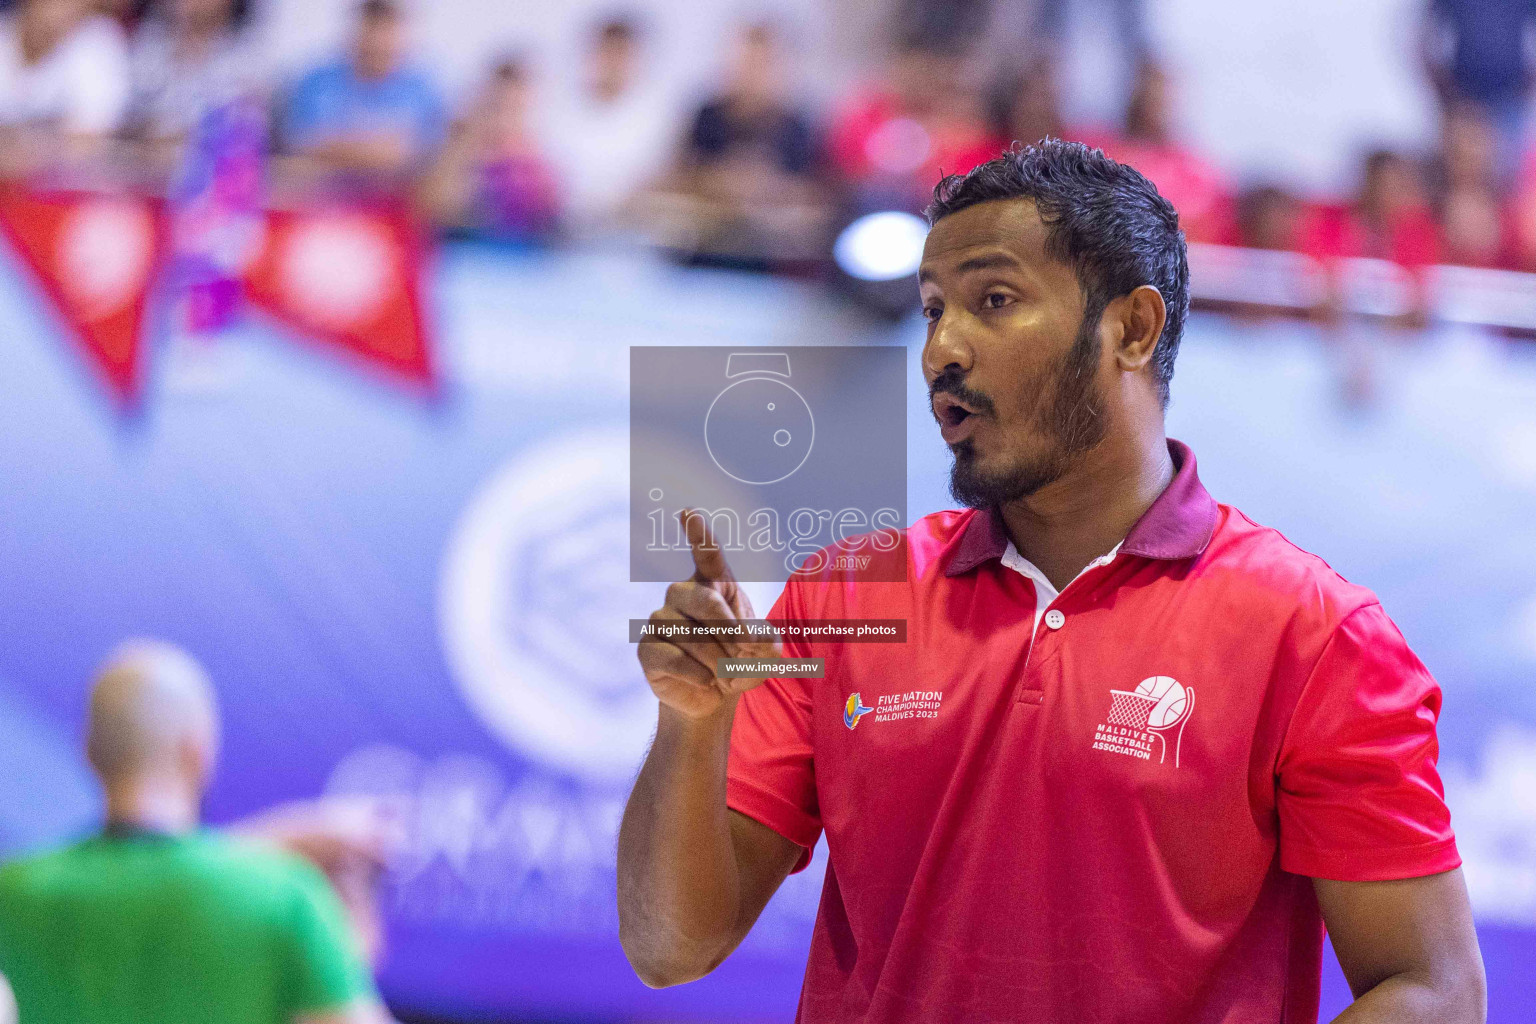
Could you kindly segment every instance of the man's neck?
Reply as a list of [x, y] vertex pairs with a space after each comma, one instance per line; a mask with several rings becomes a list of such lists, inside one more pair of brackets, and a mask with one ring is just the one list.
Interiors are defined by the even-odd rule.
[[106, 793], [106, 819], [108, 824], [171, 834], [183, 834], [196, 828], [199, 822], [198, 798], [188, 788], [176, 782], [135, 781], [109, 784]]
[[1064, 476], [1031, 496], [1005, 504], [1000, 511], [1008, 535], [1017, 550], [1039, 568], [1058, 590], [1064, 588], [1094, 559], [1105, 554], [1121, 541], [1173, 479], [1174, 465], [1161, 429], [1130, 438], [1109, 437]]

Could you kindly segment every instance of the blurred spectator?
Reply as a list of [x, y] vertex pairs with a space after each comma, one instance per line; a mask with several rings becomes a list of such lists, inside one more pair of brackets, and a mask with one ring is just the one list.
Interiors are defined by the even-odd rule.
[[931, 45], [952, 49], [968, 49], [977, 43], [984, 32], [996, 6], [995, 0], [895, 0], [886, 23], [901, 26], [904, 33], [910, 37], [921, 37]]
[[1427, 270], [1439, 260], [1438, 234], [1420, 173], [1411, 161], [1391, 150], [1378, 149], [1365, 158], [1360, 191], [1352, 204], [1318, 207], [1303, 232], [1305, 251], [1322, 261], [1329, 272], [1330, 296], [1322, 312], [1327, 319], [1337, 319], [1343, 306], [1343, 260], [1360, 256], [1393, 262], [1407, 271], [1410, 291], [1407, 312], [1399, 319], [1402, 327], [1421, 327], [1428, 319]]
[[219, 730], [214, 694], [203, 669], [185, 652], [160, 642], [140, 641], [122, 647], [102, 670], [90, 698], [87, 753], [106, 791], [107, 824], [102, 834], [61, 850], [0, 868], [0, 969], [13, 987], [22, 1021], [132, 1021], [136, 1024], [247, 1024], [254, 1021], [342, 1024], [375, 1024], [385, 1019], [336, 896], [313, 865], [247, 841], [217, 836], [198, 829], [199, 805], [212, 773]]
[[740, 31], [725, 89], [700, 107], [687, 134], [679, 170], [664, 203], [669, 207], [665, 229], [668, 246], [696, 261], [762, 269], [784, 268], [821, 257], [826, 240], [828, 213], [817, 175], [819, 164], [817, 143], [809, 113], [789, 97], [786, 62], [779, 33], [772, 26], [758, 22]]
[[1300, 248], [1304, 209], [1302, 201], [1285, 187], [1268, 183], [1249, 186], [1240, 192], [1234, 204], [1234, 243], [1247, 249], [1262, 250], [1274, 256], [1260, 259], [1250, 253], [1222, 258], [1227, 254], [1213, 254], [1197, 253], [1193, 260], [1197, 265], [1195, 271], [1216, 287], [1204, 300], [1204, 305], [1224, 311], [1248, 323], [1261, 323], [1277, 317], [1307, 313], [1310, 262], [1295, 254]]
[[1303, 215], [1303, 204], [1295, 195], [1280, 186], [1263, 185], [1245, 190], [1239, 195], [1236, 205], [1237, 244], [1248, 247], [1276, 251], [1296, 250], [1300, 246]]
[[1533, 70], [1531, 34], [1536, 28], [1536, 3], [1531, 0], [1430, 0], [1425, 12], [1422, 47], [1423, 63], [1442, 103], [1447, 109], [1459, 101], [1480, 105], [1490, 117], [1499, 140], [1499, 165], [1502, 178], [1507, 182], [1516, 169], [1524, 144]]
[[128, 115], [128, 131], [157, 149], [173, 149], [192, 132], [203, 112], [215, 105], [262, 93], [261, 58], [243, 35], [250, 14], [250, 0], [161, 0], [152, 6], [134, 36], [131, 59], [131, 94]]
[[[1348, 408], [1363, 409], [1373, 404], [1378, 394], [1382, 332], [1344, 316], [1347, 309], [1366, 310], [1393, 332], [1416, 332], [1426, 327], [1430, 317], [1429, 271], [1439, 259], [1439, 236], [1420, 168], [1403, 156], [1389, 149], [1376, 149], [1365, 157], [1359, 192], [1350, 204], [1319, 205], [1311, 213], [1303, 229], [1303, 250], [1323, 265], [1324, 294], [1314, 314], [1327, 330], [1339, 364], [1341, 397]], [[1359, 257], [1394, 264], [1397, 268], [1349, 263]]]
[[1413, 163], [1401, 155], [1389, 150], [1378, 150], [1368, 155], [1365, 162], [1361, 191], [1347, 224], [1354, 236], [1347, 246], [1362, 255], [1391, 260], [1405, 267], [1418, 268], [1432, 263], [1439, 257], [1435, 227], [1429, 212], [1423, 181]]
[[1447, 194], [1439, 211], [1442, 237], [1442, 261], [1452, 264], [1481, 267], [1496, 267], [1502, 265], [1510, 253], [1506, 250], [1504, 212], [1496, 194], [1487, 188], [1469, 187], [1455, 190]]
[[131, 35], [148, 12], [149, 8], [153, 7], [158, 0], [97, 0], [93, 5], [96, 12], [119, 23], [126, 33]]
[[1156, 63], [1142, 63], [1125, 115], [1122, 135], [1104, 140], [1101, 147], [1112, 157], [1141, 171], [1177, 209], [1181, 226], [1190, 242], [1228, 242], [1232, 233], [1230, 192], [1223, 174], [1191, 148], [1178, 142], [1174, 124], [1174, 84], [1168, 72]]
[[1450, 105], [1445, 112], [1441, 150], [1430, 168], [1434, 204], [1440, 223], [1443, 247], [1442, 257], [1446, 262], [1472, 266], [1497, 266], [1507, 258], [1505, 214], [1499, 191], [1498, 155], [1495, 131], [1487, 112], [1478, 105], [1460, 100]]
[[890, 207], [919, 213], [931, 197], [933, 187], [944, 174], [964, 172], [998, 154], [1007, 144], [986, 122], [974, 83], [967, 78], [963, 51], [933, 43], [920, 35], [904, 37], [881, 80], [867, 87], [845, 104], [834, 120], [828, 147], [836, 170], [855, 192], [854, 204], [862, 211]]
[[889, 26], [901, 23], [897, 16], [901, 0], [823, 0], [817, 6], [826, 32], [822, 51], [828, 82], [838, 85], [868, 80], [874, 76], [877, 66], [884, 64], [884, 56], [871, 42], [885, 37], [889, 32]]
[[425, 180], [423, 194], [429, 216], [443, 226], [479, 229], [505, 238], [538, 239], [551, 235], [557, 226], [558, 212], [555, 178], [532, 136], [530, 125], [531, 90], [530, 73], [524, 61], [509, 56], [496, 65]]
[[281, 136], [285, 149], [306, 156], [314, 169], [339, 175], [342, 181], [403, 188], [444, 141], [446, 118], [438, 93], [426, 75], [406, 62], [407, 28], [405, 10], [394, 0], [364, 0], [359, 6], [350, 54], [309, 71], [293, 88], [282, 117]]
[[1508, 205], [1506, 248], [1506, 263], [1514, 269], [1536, 272], [1536, 157], [1527, 160], [1518, 177]]
[[1060, 107], [1060, 98], [1054, 58], [1041, 56], [1027, 62], [1021, 71], [1005, 78], [993, 95], [991, 109], [994, 135], [1000, 140], [1015, 141], [1030, 145], [1046, 137], [1061, 138], [1067, 135]]
[[[1133, 67], [1149, 60], [1152, 54], [1147, 26], [1145, 0], [1100, 0], [1098, 14], [1102, 18], [1102, 8], [1109, 8], [1117, 43], [1122, 51], [1121, 55], [1127, 66]], [[1053, 51], [1059, 52], [1066, 38], [1069, 16], [1074, 0], [1035, 0], [1034, 35]]]
[[657, 183], [676, 148], [677, 114], [644, 65], [643, 41], [637, 22], [624, 16], [604, 21], [591, 36], [576, 94], [553, 106], [547, 129], [551, 157], [557, 167], [567, 222], [578, 234], [605, 230], [624, 218], [629, 201], [642, 189]]
[[[1145, 0], [992, 0], [993, 17], [983, 38], [991, 66], [1005, 72], [1025, 62], [1040, 58], [1065, 59], [1072, 47], [1072, 21], [1091, 19], [1094, 34], [1111, 42], [1111, 53], [1105, 82], [1096, 75], [1090, 90], [1119, 110], [1133, 87], [1136, 69], [1153, 57], [1147, 22]], [[1073, 96], [1079, 104], [1084, 96]]]
[[104, 139], [119, 128], [126, 107], [128, 91], [127, 50], [121, 27], [96, 13], [89, 0], [24, 0], [0, 20], [0, 174], [24, 173], [52, 160], [94, 154]]
[[1448, 105], [1442, 124], [1441, 147], [1431, 170], [1432, 187], [1443, 193], [1457, 188], [1471, 186], [1496, 188], [1498, 184], [1498, 155], [1495, 129], [1486, 111], [1477, 104], [1461, 101]]

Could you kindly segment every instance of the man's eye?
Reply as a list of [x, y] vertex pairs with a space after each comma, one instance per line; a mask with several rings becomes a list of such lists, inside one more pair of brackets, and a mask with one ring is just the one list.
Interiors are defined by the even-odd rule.
[[984, 298], [983, 303], [986, 308], [996, 309], [1007, 305], [1012, 301], [1010, 297], [1002, 293], [994, 292], [987, 294]]
[[935, 307], [925, 307], [922, 311], [923, 317], [930, 323], [936, 322], [942, 314], [942, 309]]

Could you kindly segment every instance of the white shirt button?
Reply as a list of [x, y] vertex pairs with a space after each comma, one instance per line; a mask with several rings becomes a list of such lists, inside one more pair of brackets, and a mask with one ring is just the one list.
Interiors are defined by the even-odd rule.
[[1052, 630], [1059, 630], [1065, 623], [1065, 615], [1058, 609], [1052, 609], [1047, 611], [1044, 617], [1045, 624]]

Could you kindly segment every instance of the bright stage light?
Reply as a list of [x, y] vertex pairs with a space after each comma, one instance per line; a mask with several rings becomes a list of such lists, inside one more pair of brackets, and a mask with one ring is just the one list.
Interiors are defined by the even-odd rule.
[[924, 220], [909, 213], [897, 211], [885, 211], [860, 217], [843, 230], [834, 244], [834, 257], [839, 268], [852, 277], [864, 281], [890, 281], [909, 276], [917, 272], [928, 227]]

